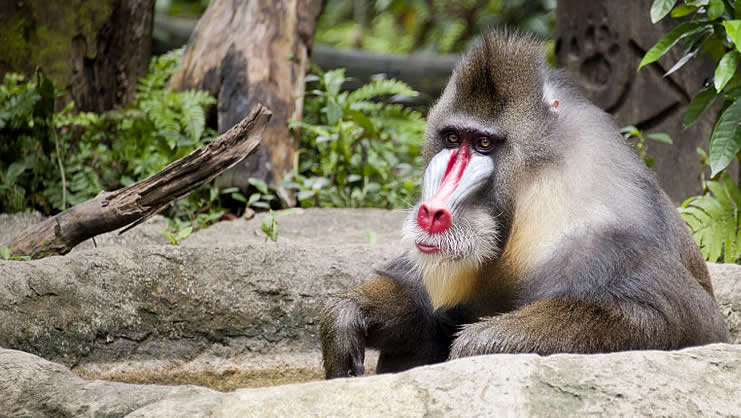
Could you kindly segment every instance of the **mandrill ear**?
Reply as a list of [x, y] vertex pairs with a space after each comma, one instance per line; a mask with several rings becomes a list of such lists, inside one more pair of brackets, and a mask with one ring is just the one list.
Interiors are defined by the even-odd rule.
[[543, 101], [552, 113], [558, 113], [558, 108], [560, 103], [557, 97], [555, 97], [555, 90], [551, 86], [546, 83], [543, 87]]

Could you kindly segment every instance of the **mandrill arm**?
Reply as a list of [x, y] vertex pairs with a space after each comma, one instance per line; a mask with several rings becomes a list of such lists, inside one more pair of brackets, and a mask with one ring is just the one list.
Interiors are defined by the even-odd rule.
[[329, 303], [321, 314], [320, 330], [325, 372], [327, 378], [357, 376], [364, 375], [364, 353], [366, 347], [378, 348], [381, 352], [377, 368], [378, 373], [404, 370], [416, 366], [444, 361], [447, 357], [453, 327], [444, 329], [436, 315], [432, 311], [423, 288], [386, 277], [379, 277], [351, 289], [348, 294]]
[[676, 349], [689, 346], [730, 340], [723, 320], [711, 295], [707, 293], [684, 267], [663, 259], [658, 251], [645, 250], [643, 262], [639, 258], [634, 266], [616, 272], [620, 277], [606, 283], [600, 291], [571, 296], [549, 295], [510, 312], [465, 325], [458, 334], [451, 348], [450, 358], [495, 353], [536, 353], [544, 355], [556, 353], [595, 353], [642, 349]]

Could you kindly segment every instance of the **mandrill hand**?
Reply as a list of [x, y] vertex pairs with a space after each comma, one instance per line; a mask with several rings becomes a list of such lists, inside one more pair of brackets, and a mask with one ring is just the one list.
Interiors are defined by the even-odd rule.
[[327, 378], [363, 376], [365, 372], [364, 366], [366, 330], [366, 321], [352, 300], [339, 300], [328, 304], [321, 314], [321, 322], [320, 329], [325, 376]]

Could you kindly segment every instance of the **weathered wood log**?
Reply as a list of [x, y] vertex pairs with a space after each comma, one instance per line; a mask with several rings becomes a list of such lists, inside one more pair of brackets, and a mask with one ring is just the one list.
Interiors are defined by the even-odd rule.
[[244, 160], [260, 142], [263, 133], [271, 117], [271, 112], [258, 103], [246, 118], [211, 143], [166, 166], [163, 170], [141, 181], [112, 192], [102, 192], [95, 198], [82, 203], [25, 230], [10, 243], [9, 248], [13, 255], [25, 255], [35, 258], [67, 253], [75, 246], [86, 239], [129, 225], [122, 233], [162, 210], [168, 203], [183, 197], [201, 185], [211, 180], [224, 171]]
[[274, 115], [263, 136], [262, 147], [244, 163], [234, 169], [240, 173], [234, 175], [231, 184], [244, 189], [248, 187], [248, 178], [254, 177], [276, 184], [292, 166], [297, 145], [288, 128], [288, 121], [301, 119], [304, 88], [304, 75], [308, 61], [316, 20], [321, 8], [322, 0], [212, 0], [192, 35], [182, 60], [180, 70], [170, 79], [170, 86], [178, 90], [201, 89], [207, 90], [217, 98], [218, 132], [228, 130], [255, 102], [263, 103], [270, 108]]

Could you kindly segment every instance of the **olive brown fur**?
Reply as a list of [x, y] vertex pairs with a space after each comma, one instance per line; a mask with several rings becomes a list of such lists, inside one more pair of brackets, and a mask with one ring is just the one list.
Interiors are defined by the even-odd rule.
[[[365, 348], [380, 349], [377, 372], [390, 372], [461, 357], [493, 353], [595, 353], [642, 349], [672, 349], [731, 340], [714, 298], [707, 267], [684, 222], [653, 176], [622, 138], [609, 115], [588, 102], [560, 73], [544, 64], [542, 43], [531, 36], [500, 29], [485, 35], [461, 60], [443, 94], [429, 114], [425, 140], [426, 180], [433, 191], [437, 184], [427, 178], [446, 157], [469, 145], [480, 174], [486, 172], [486, 179], [473, 181], [447, 206], [452, 222], [439, 233], [431, 233], [418, 221], [422, 200], [413, 208], [402, 231], [409, 250], [377, 273], [377, 277], [330, 301], [322, 312], [320, 330], [326, 378], [362, 375]], [[423, 201], [430, 196], [423, 185]]]

